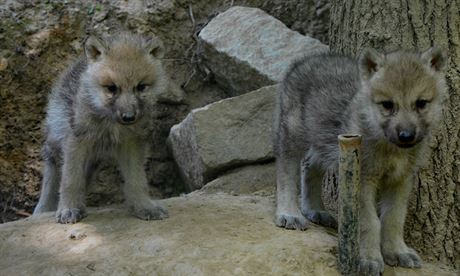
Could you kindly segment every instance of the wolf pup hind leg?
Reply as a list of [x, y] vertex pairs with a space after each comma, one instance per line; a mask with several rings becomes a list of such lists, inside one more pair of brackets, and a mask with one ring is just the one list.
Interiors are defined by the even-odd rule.
[[86, 215], [85, 206], [86, 186], [97, 171], [98, 164], [105, 159], [115, 159], [118, 163], [124, 179], [124, 192], [127, 206], [134, 215], [143, 219], [161, 219], [167, 217], [167, 212], [149, 197], [147, 180], [144, 168], [145, 157], [152, 121], [149, 115], [155, 104], [156, 94], [167, 88], [167, 79], [160, 60], [163, 52], [162, 44], [154, 39], [149, 39], [129, 33], [120, 33], [104, 40], [91, 36], [85, 43], [85, 54], [66, 71], [61, 76], [54, 86], [50, 95], [45, 124], [45, 134], [46, 140], [43, 150], [45, 165], [41, 196], [34, 214], [57, 209], [56, 220], [61, 223], [75, 223]]
[[[435, 47], [421, 53], [399, 51], [383, 54], [371, 49], [364, 51], [359, 60], [332, 54], [325, 54], [303, 58], [292, 65], [282, 83], [276, 112], [274, 144], [278, 170], [277, 183], [277, 210], [275, 221], [279, 227], [303, 229], [297, 226], [301, 220], [299, 212], [313, 222], [328, 226], [335, 226], [335, 220], [323, 210], [321, 198], [321, 184], [327, 170], [337, 171], [339, 154], [337, 135], [345, 133], [353, 133], [363, 135], [362, 145], [360, 207], [360, 272], [365, 275], [378, 275], [383, 271], [384, 262], [391, 266], [419, 267], [422, 261], [415, 251], [406, 245], [403, 238], [403, 230], [408, 201], [415, 175], [424, 162], [428, 160], [428, 141], [441, 119], [443, 103], [447, 93], [444, 76], [442, 70], [446, 59], [442, 51]], [[297, 192], [301, 183], [300, 208]], [[286, 223], [290, 217], [295, 217], [294, 223]]]

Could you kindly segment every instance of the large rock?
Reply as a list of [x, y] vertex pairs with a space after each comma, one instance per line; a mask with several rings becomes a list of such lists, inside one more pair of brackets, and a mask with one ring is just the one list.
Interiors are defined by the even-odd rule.
[[222, 171], [239, 166], [268, 160], [273, 158], [273, 154], [271, 134], [272, 130], [272, 119], [278, 86], [269, 86], [244, 95], [219, 101], [208, 105], [202, 108], [192, 110], [182, 122], [172, 127], [168, 140], [174, 157], [178, 165], [182, 175], [190, 190], [198, 189]]
[[267, 164], [250, 165], [235, 169], [206, 184], [200, 191], [207, 193], [225, 192], [235, 196], [236, 195], [247, 195], [251, 194], [264, 195], [273, 195], [276, 187], [276, 169], [274, 161]]
[[[46, 213], [35, 219], [29, 219], [0, 225], [0, 275], [317, 275], [332, 276], [339, 275], [336, 265], [337, 240], [334, 233], [318, 226], [313, 226], [306, 231], [295, 231], [278, 228], [273, 224], [274, 204], [273, 199], [259, 196], [233, 196], [224, 194], [202, 195], [196, 194], [163, 200], [162, 204], [168, 207], [170, 218], [160, 221], [143, 221], [129, 215], [121, 208], [89, 209], [89, 215], [82, 222], [72, 225], [55, 224], [53, 213]], [[455, 272], [425, 263], [422, 269], [385, 268], [385, 275], [456, 275]]]
[[201, 30], [199, 37], [202, 44], [204, 63], [213, 73], [217, 81], [235, 95], [245, 93], [261, 87], [279, 82], [282, 78], [286, 70], [295, 58], [322, 52], [327, 52], [329, 48], [318, 40], [300, 34], [287, 28], [282, 22], [256, 8], [240, 7], [233, 7], [213, 18], [206, 27]]

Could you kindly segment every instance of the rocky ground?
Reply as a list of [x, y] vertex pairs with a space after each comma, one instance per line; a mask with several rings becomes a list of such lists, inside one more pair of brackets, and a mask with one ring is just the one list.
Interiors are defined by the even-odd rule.
[[[53, 213], [46, 213], [38, 217], [0, 225], [0, 275], [183, 275], [340, 275], [336, 269], [336, 252], [337, 240], [335, 231], [315, 226], [303, 232], [281, 229], [273, 224], [274, 196], [241, 195], [237, 196], [224, 193], [211, 193], [195, 192], [189, 195], [162, 200], [162, 204], [169, 209], [170, 218], [159, 221], [143, 221], [130, 216], [119, 206], [89, 210], [89, 216], [79, 223], [72, 225], [62, 225], [54, 223]], [[443, 276], [458, 275], [455, 271], [425, 262], [423, 269], [409, 269], [386, 267], [384, 275]]]

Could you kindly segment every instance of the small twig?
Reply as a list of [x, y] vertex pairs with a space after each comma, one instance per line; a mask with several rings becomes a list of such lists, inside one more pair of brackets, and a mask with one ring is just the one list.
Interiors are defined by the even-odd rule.
[[[212, 79], [212, 72], [202, 64], [202, 60], [201, 56], [202, 52], [199, 37], [201, 31], [213, 18], [219, 14], [219, 12], [216, 12], [209, 15], [205, 23], [201, 23], [197, 24], [194, 16], [193, 9], [191, 4], [189, 4], [188, 9], [188, 14], [190, 19], [192, 23], [192, 32], [191, 37], [193, 41], [190, 45], [185, 52], [185, 58], [188, 62], [190, 71], [189, 75], [186, 80], [181, 86], [183, 89], [187, 86], [196, 74], [198, 72], [204, 71], [205, 75], [203, 81], [206, 82]], [[232, 7], [235, 1], [231, 0]]]
[[[196, 43], [195, 44], [195, 40], [185, 52], [185, 56], [187, 57], [189, 56], [189, 52], [194, 48]], [[189, 59], [185, 59], [190, 62], [192, 61]], [[193, 39], [193, 36], [192, 37]], [[193, 55], [192, 56], [193, 58]]]
[[195, 30], [195, 20], [193, 12], [192, 6], [193, 5], [189, 4], [189, 16], [192, 22], [192, 30]]
[[25, 217], [29, 217], [33, 215], [32, 214], [28, 212], [19, 210], [15, 212], [15, 214], [21, 216]]
[[186, 61], [186, 59], [182, 58], [163, 58], [160, 60], [169, 61]]
[[194, 68], [193, 67], [192, 72], [187, 79], [181, 86], [181, 88], [183, 88], [187, 87], [187, 86], [192, 79], [196, 73], [196, 69]]
[[31, 134], [29, 134], [30, 137], [37, 142], [41, 142], [40, 141], [35, 135]]
[[192, 23], [192, 33], [191, 37], [193, 41], [190, 46], [189, 46], [185, 52], [185, 59], [189, 64], [189, 68], [191, 68], [191, 72], [187, 78], [187, 79], [182, 85], [181, 83], [181, 88], [185, 88], [189, 83], [194, 76], [196, 72], [195, 68], [194, 67], [194, 57], [195, 53], [193, 51], [191, 57], [189, 58], [190, 53], [195, 47], [197, 43], [197, 40], [195, 36], [196, 22], [194, 17], [192, 5], [190, 3], [189, 5], [188, 14], [190, 19]]
[[8, 209], [8, 200], [9, 202], [8, 198], [5, 198], [5, 201], [3, 205], [2, 203], [2, 213], [6, 213]]
[[14, 212], [15, 212], [16, 216], [17, 215], [28, 217], [32, 215], [32, 214], [21, 209], [19, 209], [13, 206], [10, 206], [10, 210]]
[[211, 80], [213, 76], [212, 72], [207, 66], [203, 66], [203, 70], [205, 73], [204, 83], [205, 82], [207, 82], [211, 81]]
[[186, 63], [190, 60], [183, 58], [162, 58], [161, 60], [165, 61], [169, 61], [173, 62], [176, 61], [180, 61]]

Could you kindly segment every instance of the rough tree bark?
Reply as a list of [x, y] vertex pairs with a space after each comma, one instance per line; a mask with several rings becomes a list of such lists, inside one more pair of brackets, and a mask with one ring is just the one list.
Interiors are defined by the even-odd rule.
[[398, 48], [425, 50], [435, 44], [448, 51], [448, 63], [446, 74], [449, 87], [449, 99], [444, 114], [444, 120], [432, 144], [433, 148], [430, 165], [419, 174], [419, 181], [415, 183], [405, 227], [406, 241], [420, 252], [426, 261], [439, 261], [460, 269], [460, 121], [460, 0], [428, 0], [424, 1], [396, 0], [389, 1], [367, 0], [334, 0], [331, 7], [330, 44], [332, 51], [346, 54], [357, 55], [365, 46], [387, 51]]

